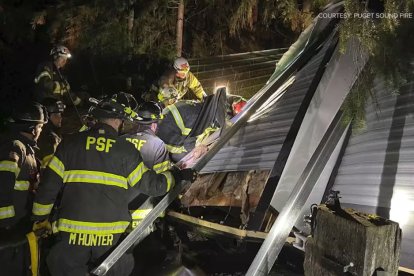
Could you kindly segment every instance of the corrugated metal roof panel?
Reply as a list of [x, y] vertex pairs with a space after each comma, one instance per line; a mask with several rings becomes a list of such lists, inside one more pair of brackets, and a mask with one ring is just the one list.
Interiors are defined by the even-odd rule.
[[203, 169], [202, 173], [225, 171], [243, 171], [255, 169], [267, 170], [272, 169], [286, 136], [313, 79], [327, 48], [326, 45], [317, 55], [310, 60], [306, 66], [296, 74], [294, 83], [287, 88], [285, 93], [277, 102], [266, 107], [257, 119], [250, 121], [235, 134], [231, 139], [212, 159]]
[[287, 49], [285, 48], [274, 49], [237, 54], [195, 59], [190, 59], [191, 70], [200, 81], [204, 88], [209, 93], [213, 93], [216, 86], [222, 85], [226, 85], [230, 93], [245, 96], [250, 96], [259, 90], [266, 82], [275, 70], [275, 65]]
[[345, 206], [371, 213], [377, 213], [400, 223], [403, 232], [402, 239], [401, 265], [407, 267], [414, 268], [414, 120], [413, 116], [414, 104], [414, 83], [410, 83], [402, 88], [399, 96], [392, 95], [381, 82], [377, 81], [375, 87], [377, 98], [369, 102], [366, 108], [366, 129], [352, 136], [348, 144], [336, 177], [333, 189], [341, 192], [341, 202]]

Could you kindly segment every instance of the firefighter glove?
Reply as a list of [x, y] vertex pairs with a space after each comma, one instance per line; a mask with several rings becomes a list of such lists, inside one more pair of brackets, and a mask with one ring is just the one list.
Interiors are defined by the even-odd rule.
[[186, 181], [193, 182], [196, 180], [197, 176], [197, 172], [192, 169], [188, 168], [186, 169], [181, 169], [183, 170], [177, 169], [172, 170], [172, 173], [176, 182], [177, 183], [183, 180]]
[[32, 229], [36, 236], [45, 238], [46, 237], [52, 234], [52, 228], [51, 223], [47, 220], [42, 220], [44, 221], [40, 221], [34, 222], [33, 227], [33, 229]]

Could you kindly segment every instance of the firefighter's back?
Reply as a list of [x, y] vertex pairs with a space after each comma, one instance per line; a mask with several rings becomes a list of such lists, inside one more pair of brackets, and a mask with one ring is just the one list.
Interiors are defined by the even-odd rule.
[[[64, 143], [63, 158], [65, 169], [64, 175], [65, 189], [62, 197], [61, 208], [59, 215], [59, 228], [64, 228], [69, 227], [76, 228], [75, 225], [71, 225], [68, 220], [89, 222], [112, 223], [113, 230], [118, 229], [120, 230], [115, 232], [123, 232], [130, 220], [127, 207], [127, 196], [128, 188], [127, 179], [128, 175], [127, 168], [128, 164], [137, 162], [137, 160], [130, 160], [130, 153], [135, 150], [131, 144], [126, 142], [125, 139], [119, 139], [114, 131], [104, 125], [86, 132], [78, 133], [68, 137]], [[135, 158], [140, 158], [138, 154]]]

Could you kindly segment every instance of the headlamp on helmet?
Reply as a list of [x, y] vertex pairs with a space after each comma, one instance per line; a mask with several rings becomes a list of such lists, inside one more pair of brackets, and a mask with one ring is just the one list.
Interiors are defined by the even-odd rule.
[[52, 49], [50, 53], [51, 57], [52, 55], [55, 59], [59, 57], [71, 58], [72, 56], [68, 48], [62, 45], [58, 45], [53, 48]]

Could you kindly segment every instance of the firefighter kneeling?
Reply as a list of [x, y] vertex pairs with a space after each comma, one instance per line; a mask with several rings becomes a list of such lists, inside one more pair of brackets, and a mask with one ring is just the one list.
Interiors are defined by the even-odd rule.
[[[96, 266], [117, 243], [131, 222], [131, 218], [128, 208], [128, 200], [131, 193], [135, 190], [151, 196], [163, 195], [171, 189], [181, 174], [178, 173], [174, 176], [168, 170], [158, 174], [146, 167], [143, 162], [140, 154], [131, 143], [118, 136], [118, 132], [122, 127], [124, 120], [138, 116], [128, 104], [120, 101], [121, 95], [116, 95], [112, 98], [102, 100], [91, 113], [99, 122], [89, 130], [68, 136], [60, 143], [54, 156], [47, 166], [33, 205], [33, 216], [35, 220], [40, 221], [48, 218], [59, 192], [62, 192], [57, 218], [58, 242], [52, 247], [47, 259], [47, 264], [52, 275], [85, 275], [92, 267]], [[129, 275], [132, 269], [133, 259], [116, 266], [109, 272], [115, 275]]]

